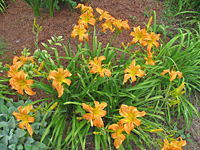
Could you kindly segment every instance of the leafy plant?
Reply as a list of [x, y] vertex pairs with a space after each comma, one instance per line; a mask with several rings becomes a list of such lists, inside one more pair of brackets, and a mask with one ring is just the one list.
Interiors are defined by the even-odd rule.
[[[188, 32], [174, 36], [169, 42], [165, 43], [159, 38], [161, 34], [157, 34], [156, 15], [154, 10], [154, 24], [153, 28], [150, 27], [152, 16], [147, 24], [147, 29], [140, 29], [140, 26], [134, 27], [134, 31], [130, 35], [134, 37], [131, 42], [127, 44], [122, 43], [122, 48], [110, 45], [113, 39], [117, 44], [118, 36], [124, 30], [129, 29], [128, 20], [124, 21], [120, 19], [116, 19], [107, 12], [104, 14], [100, 8], [95, 9], [100, 13], [100, 17], [96, 19], [90, 6], [79, 4], [78, 6], [82, 11], [78, 24], [74, 26], [71, 36], [73, 38], [77, 37], [77, 52], [74, 56], [69, 41], [67, 46], [63, 44], [62, 36], [52, 36], [47, 43], [42, 43], [46, 50], [37, 49], [33, 56], [29, 56], [28, 50], [24, 50], [21, 57], [15, 57], [8, 73], [11, 85], [19, 94], [23, 95], [24, 90], [28, 95], [33, 95], [36, 93], [34, 88], [38, 88], [51, 95], [52, 103], [46, 104], [47, 108], [51, 108], [53, 103], [59, 104], [51, 118], [51, 122], [48, 123], [39, 143], [38, 148], [45, 140], [49, 132], [52, 132], [51, 136], [47, 149], [50, 145], [58, 150], [61, 149], [74, 149], [78, 147], [85, 149], [88, 136], [93, 137], [95, 142], [95, 149], [105, 149], [112, 148], [112, 139], [115, 139], [114, 146], [118, 149], [133, 149], [132, 140], [140, 148], [158, 149], [157, 140], [151, 136], [152, 131], [161, 137], [168, 140], [173, 131], [172, 117], [180, 118], [183, 115], [185, 128], [190, 126], [195, 113], [200, 118], [199, 112], [194, 107], [185, 94], [186, 89], [190, 93], [192, 88], [199, 92], [199, 48], [198, 31], [194, 34]], [[101, 25], [103, 33], [108, 29], [115, 33], [104, 49], [102, 43], [97, 41], [95, 22], [103, 19], [107, 21]], [[90, 23], [93, 27], [93, 44], [91, 48], [88, 43], [89, 39], [88, 34], [91, 28], [87, 31]], [[67, 56], [59, 56], [58, 49], [62, 47], [65, 51]], [[38, 37], [40, 27], [34, 23], [34, 28], [37, 28], [36, 37], [36, 42]], [[179, 137], [174, 143], [180, 143], [182, 147], [186, 144], [185, 140], [178, 141]], [[32, 105], [48, 99], [39, 99], [29, 104]], [[132, 50], [136, 47], [140, 49], [135, 52]], [[89, 132], [91, 127], [95, 132]], [[123, 53], [118, 58], [119, 52]], [[42, 82], [47, 79], [49, 82]]]
[[[21, 100], [17, 102], [13, 102], [11, 98], [10, 101], [6, 100], [7, 101], [6, 103], [4, 99], [0, 98], [0, 145], [2, 149], [9, 149], [16, 150], [14, 149], [21, 150], [25, 149], [28, 150], [35, 150], [39, 143], [39, 141], [44, 132], [49, 121], [49, 117], [51, 113], [48, 113], [48, 115], [45, 114], [43, 109], [44, 108], [44, 103], [40, 105], [40, 111], [39, 109], [36, 118], [35, 116], [35, 121], [30, 125], [33, 129], [34, 133], [33, 137], [29, 137], [31, 136], [25, 131], [19, 128], [17, 124], [18, 124], [14, 116], [13, 117], [13, 112], [16, 111], [17, 113], [19, 105], [20, 106], [25, 106], [33, 101], [29, 100], [25, 103]], [[48, 144], [48, 137], [43, 141], [45, 142], [40, 144], [39, 149], [45, 149], [47, 144]], [[45, 120], [44, 118], [45, 115]]]

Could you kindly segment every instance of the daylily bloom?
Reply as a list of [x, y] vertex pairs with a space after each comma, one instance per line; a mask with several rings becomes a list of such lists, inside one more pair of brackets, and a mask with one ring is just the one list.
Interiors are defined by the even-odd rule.
[[[183, 150], [182, 147], [183, 146], [187, 145], [186, 144], [186, 142], [184, 139], [183, 141], [181, 137], [180, 137], [178, 138], [177, 139], [177, 140], [171, 141], [169, 144], [169, 142], [166, 138], [164, 141], [164, 144], [162, 150]], [[178, 141], [178, 139], [180, 139], [180, 141]]]
[[118, 20], [114, 20], [113, 25], [115, 25], [115, 27], [117, 27], [120, 31], [122, 27], [125, 29], [130, 29], [130, 26], [128, 24], [128, 20], [123, 21], [120, 19]]
[[100, 21], [104, 18], [108, 20], [111, 19], [111, 14], [110, 16], [109, 12], [101, 10], [103, 9], [97, 8], [96, 8], [96, 11], [100, 14], [102, 15], [100, 16], [99, 21]]
[[125, 131], [124, 127], [119, 121], [117, 124], [113, 124], [108, 127], [108, 131], [110, 129], [115, 132], [112, 134], [111, 133], [111, 137], [114, 139], [115, 139], [114, 145], [116, 148], [117, 150], [119, 148], [122, 143], [126, 138], [122, 133], [124, 132], [122, 131]]
[[130, 67], [126, 69], [125, 68], [124, 73], [129, 73], [130, 74], [125, 74], [124, 77], [123, 85], [125, 83], [126, 83], [129, 78], [131, 78], [132, 82], [135, 82], [136, 80], [136, 76], [141, 77], [145, 75], [145, 72], [141, 70], [141, 66], [139, 65], [135, 66], [135, 60], [133, 60], [130, 66], [128, 66]]
[[88, 68], [89, 70], [90, 67], [94, 67], [96, 65], [101, 65], [102, 60], [105, 60], [107, 58], [104, 56], [100, 56], [99, 58], [98, 56], [98, 60], [96, 56], [94, 59], [94, 61], [92, 60], [90, 60], [89, 64], [91, 64]]
[[22, 55], [23, 56], [19, 57], [15, 56], [13, 60], [13, 65], [15, 65], [16, 64], [18, 60], [24, 64], [27, 62], [25, 61], [29, 61], [28, 60], [32, 62], [33, 65], [35, 63], [33, 57], [34, 56], [28, 57], [26, 57]]
[[94, 26], [95, 26], [95, 22], [96, 22], [95, 18], [92, 17], [95, 16], [91, 13], [89, 13], [88, 11], [84, 13], [80, 16], [80, 21], [79, 19], [78, 24], [83, 24], [85, 28], [88, 28], [88, 23]]
[[98, 27], [103, 27], [102, 32], [106, 33], [105, 29], [108, 29], [112, 32], [116, 29], [112, 27], [114, 26], [111, 25], [113, 25], [113, 21], [111, 20], [106, 20], [106, 22]]
[[92, 108], [91, 106], [84, 103], [82, 103], [82, 107], [87, 111], [90, 112], [84, 115], [83, 114], [83, 118], [84, 118], [90, 121], [91, 122], [91, 126], [93, 126], [94, 124], [94, 126], [102, 128], [104, 125], [103, 121], [101, 117], [103, 117], [108, 113], [104, 110], [103, 110], [106, 106], [107, 108], [107, 103], [102, 102], [100, 105], [98, 101], [94, 101], [95, 107], [96, 108]]
[[104, 73], [107, 77], [110, 77], [111, 76], [111, 72], [107, 69], [106, 68], [102, 68], [102, 66], [101, 65], [97, 65], [93, 67], [92, 67], [90, 71], [90, 73], [96, 74], [94, 73], [100, 74], [100, 77], [104, 77]]
[[131, 130], [135, 129], [134, 128], [134, 124], [138, 126], [140, 126], [141, 121], [136, 118], [139, 117], [143, 117], [146, 113], [145, 111], [139, 112], [136, 107], [126, 105], [122, 104], [120, 109], [119, 110], [120, 115], [124, 117], [124, 119], [122, 119], [121, 118], [120, 123], [124, 124], [124, 128], [128, 135], [129, 133], [130, 135]]
[[10, 66], [10, 70], [8, 72], [8, 77], [11, 77], [18, 72], [18, 69], [24, 64], [20, 61], [16, 63], [15, 64], [15, 65]]
[[37, 92], [33, 92], [30, 86], [29, 85], [33, 84], [34, 80], [26, 80], [27, 74], [23, 72], [25, 71], [23, 70], [21, 70], [21, 71], [14, 74], [13, 74], [11, 79], [9, 80], [10, 84], [12, 87], [13, 88], [20, 94], [23, 95], [23, 89], [25, 89], [25, 92], [29, 95], [33, 95]]
[[167, 70], [163, 70], [163, 72], [161, 74], [163, 77], [165, 73], [166, 74], [168, 72], [171, 79], [170, 80], [171, 83], [176, 77], [178, 74], [178, 79], [182, 78], [183, 77], [181, 72], [179, 71], [176, 72], [176, 71], [172, 69], [171, 73], [169, 69], [165, 69]]
[[73, 38], [75, 38], [78, 34], [79, 38], [79, 41], [82, 42], [83, 40], [83, 38], [84, 36], [86, 40], [89, 41], [88, 37], [88, 33], [86, 33], [87, 31], [84, 27], [84, 25], [80, 24], [79, 25], [75, 25], [73, 28], [73, 30], [71, 36]]
[[81, 8], [82, 13], [86, 12], [87, 11], [91, 12], [92, 14], [93, 12], [93, 11], [92, 7], [88, 6], [86, 6], [84, 5], [79, 3], [76, 7], [77, 8]]
[[153, 33], [152, 31], [149, 35], [149, 33], [145, 33], [143, 39], [146, 40], [147, 44], [148, 42], [148, 48], [146, 49], [151, 49], [153, 46], [154, 44], [157, 48], [159, 45], [160, 44], [156, 41], [158, 41], [161, 34], [155, 35], [154, 31]]
[[102, 68], [101, 64], [102, 60], [104, 60], [107, 58], [104, 56], [100, 56], [97, 61], [97, 57], [94, 58], [94, 61], [92, 60], [88, 63], [91, 64], [88, 68], [92, 67], [90, 71], [90, 73], [96, 74], [94, 73], [100, 74], [100, 77], [104, 77], [104, 73], [107, 77], [110, 77], [111, 76], [111, 72], [107, 69], [106, 68]]
[[27, 106], [22, 109], [22, 107], [21, 105], [18, 109], [19, 113], [16, 113], [15, 110], [12, 114], [16, 117], [17, 121], [21, 121], [21, 120], [23, 121], [19, 123], [19, 127], [23, 130], [25, 125], [25, 127], [26, 127], [31, 137], [32, 137], [33, 131], [29, 123], [33, 123], [35, 119], [36, 118], [32, 117], [29, 115], [28, 114], [33, 107], [32, 105], [29, 105]]
[[63, 95], [63, 91], [64, 89], [62, 85], [62, 83], [66, 83], [69, 87], [71, 85], [71, 81], [70, 79], [66, 79], [66, 77], [70, 77], [72, 75], [66, 68], [63, 72], [63, 68], [58, 68], [58, 72], [54, 70], [51, 70], [47, 79], [49, 80], [53, 79], [52, 86], [56, 89], [58, 93], [58, 97], [61, 97]]
[[134, 37], [130, 43], [126, 45], [136, 44], [135, 43], [139, 41], [141, 42], [139, 43], [143, 46], [147, 45], [147, 43], [144, 39], [144, 35], [147, 33], [145, 29], [145, 28], [141, 30], [140, 31], [140, 26], [132, 28], [134, 29], [134, 32], [131, 32], [130, 35], [133, 36], [134, 36]]

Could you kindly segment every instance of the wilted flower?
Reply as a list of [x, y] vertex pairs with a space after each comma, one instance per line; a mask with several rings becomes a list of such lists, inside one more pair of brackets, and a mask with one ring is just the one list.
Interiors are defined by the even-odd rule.
[[167, 70], [163, 70], [163, 72], [161, 74], [163, 77], [165, 73], [166, 74], [168, 72], [171, 79], [170, 80], [171, 83], [176, 77], [178, 74], [178, 79], [182, 78], [183, 77], [181, 72], [179, 71], [176, 72], [176, 71], [172, 69], [171, 73], [169, 69], [165, 69]]
[[126, 83], [129, 78], [131, 78], [132, 82], [135, 82], [136, 80], [136, 76], [141, 77], [145, 75], [145, 72], [141, 70], [141, 66], [139, 65], [135, 66], [135, 60], [133, 60], [130, 66], [128, 67], [130, 68], [125, 69], [124, 72], [126, 73], [130, 73], [129, 74], [125, 74], [124, 77], [123, 85], [125, 83]]
[[27, 106], [22, 109], [22, 107], [21, 105], [18, 109], [19, 113], [16, 113], [15, 110], [12, 114], [16, 117], [17, 121], [21, 121], [22, 119], [22, 121], [23, 122], [19, 123], [19, 127], [23, 130], [25, 125], [25, 127], [26, 127], [31, 137], [32, 137], [33, 131], [29, 123], [33, 123], [35, 119], [36, 118], [32, 117], [29, 115], [28, 114], [33, 107], [32, 105], [29, 105]]
[[64, 89], [62, 85], [62, 83], [66, 83], [69, 87], [71, 83], [71, 80], [67, 79], [66, 78], [66, 77], [70, 77], [72, 75], [66, 68], [63, 72], [63, 68], [58, 68], [58, 72], [54, 70], [53, 71], [51, 70], [47, 79], [49, 80], [53, 79], [52, 86], [56, 89], [58, 93], [58, 97], [61, 97], [63, 95], [63, 91]]
[[94, 126], [102, 128], [104, 125], [103, 121], [101, 117], [103, 117], [108, 113], [104, 110], [103, 110], [107, 105], [107, 103], [102, 102], [100, 105], [98, 101], [94, 101], [95, 107], [96, 108], [92, 108], [91, 106], [84, 103], [82, 103], [82, 107], [87, 111], [90, 112], [84, 115], [83, 114], [83, 118], [84, 118], [90, 121], [91, 122], [91, 126], [93, 126], [94, 124]]
[[[164, 140], [164, 144], [162, 150], [183, 150], [182, 147], [183, 146], [187, 145], [186, 144], [186, 142], [184, 139], [183, 141], [181, 137], [180, 137], [178, 138], [177, 139], [177, 140], [174, 140], [169, 143], [170, 142], [166, 139]], [[180, 141], [177, 141], [179, 140], [180, 138]]]
[[155, 65], [155, 62], [157, 61], [153, 60], [152, 61], [153, 55], [150, 51], [148, 54], [148, 58], [146, 57], [143, 58], [146, 60], [146, 64], [149, 65]]
[[79, 38], [79, 41], [82, 42], [83, 41], [83, 37], [85, 37], [86, 40], [89, 41], [88, 37], [88, 33], [86, 33], [87, 31], [84, 26], [85, 25], [80, 24], [79, 25], [75, 25], [73, 28], [73, 30], [71, 36], [73, 38], [75, 38], [78, 34]]
[[139, 41], [141, 42], [139, 43], [143, 46], [147, 45], [147, 43], [144, 39], [144, 35], [147, 33], [145, 29], [145, 28], [141, 30], [140, 31], [140, 26], [132, 28], [134, 29], [134, 32], [130, 32], [132, 33], [129, 35], [133, 36], [134, 36], [134, 37], [130, 43], [128, 45], [134, 44]]
[[142, 122], [136, 118], [139, 117], [143, 117], [146, 113], [145, 111], [139, 112], [136, 107], [126, 105], [122, 104], [120, 109], [119, 110], [120, 115], [124, 117], [124, 119], [121, 119], [120, 122], [122, 124], [124, 124], [124, 128], [128, 135], [129, 133], [130, 135], [131, 130], [135, 129], [134, 128], [134, 124], [138, 126], [140, 126], [140, 122]]
[[116, 149], [118, 149], [122, 143], [126, 138], [122, 133], [124, 132], [122, 131], [125, 131], [123, 124], [122, 125], [119, 121], [117, 124], [113, 124], [108, 127], [108, 129], [110, 129], [115, 132], [112, 134], [111, 135], [111, 136], [114, 140], [115, 138], [114, 146], [115, 144]]
[[29, 85], [33, 84], [34, 80], [28, 80], [26, 79], [27, 75], [28, 74], [24, 73], [24, 70], [21, 70], [21, 71], [14, 74], [13, 74], [11, 79], [9, 80], [10, 84], [12, 87], [13, 88], [20, 94], [23, 95], [23, 89], [25, 89], [25, 92], [29, 95], [33, 95], [37, 92], [33, 92], [30, 86]]

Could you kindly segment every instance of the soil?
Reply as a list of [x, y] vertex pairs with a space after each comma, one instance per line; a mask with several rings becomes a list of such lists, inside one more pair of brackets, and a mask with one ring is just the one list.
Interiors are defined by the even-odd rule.
[[[8, 7], [4, 15], [0, 13], [0, 33], [7, 41], [11, 45], [6, 53], [10, 60], [10, 61], [3, 60], [3, 66], [6, 63], [11, 64], [14, 56], [21, 56], [21, 52], [24, 48], [28, 48], [32, 56], [36, 49], [35, 42], [35, 35], [32, 31], [34, 18], [36, 18], [36, 24], [42, 25], [42, 30], [39, 34], [39, 48], [42, 50], [46, 48], [40, 43], [48, 43], [47, 39], [51, 39], [51, 36], [62, 36], [64, 40], [64, 44], [67, 45], [69, 39], [74, 26], [77, 25], [78, 20], [81, 13], [79, 9], [72, 10], [66, 6], [62, 6], [60, 10], [54, 10], [54, 17], [50, 18], [49, 13], [41, 9], [42, 18], [35, 17], [33, 10], [27, 5], [25, 1], [21, 0], [15, 0], [17, 5], [13, 2], [9, 0]], [[109, 12], [115, 19], [129, 20], [129, 24], [132, 30], [126, 30], [121, 33], [118, 38], [118, 42], [116, 47], [122, 47], [121, 42], [127, 43], [131, 41], [133, 37], [129, 36], [131, 31], [133, 31], [133, 27], [141, 26], [142, 29], [146, 26], [143, 24], [148, 22], [149, 18], [144, 15], [148, 13], [149, 14], [152, 10], [156, 10], [157, 24], [161, 23], [160, 22], [163, 8], [163, 3], [159, 1], [149, 0], [92, 0], [88, 3], [93, 7], [95, 16], [100, 16], [94, 9], [98, 7], [103, 10]], [[187, 132], [190, 132], [192, 136], [192, 139], [195, 145], [186, 144], [188, 145], [184, 149], [193, 149], [195, 150], [200, 149], [200, 138], [197, 131], [200, 131], [199, 120], [196, 118], [193, 123], [191, 129]], [[102, 29], [98, 27], [104, 22], [98, 22], [96, 25], [96, 34], [98, 38], [98, 42], [102, 42], [102, 49], [106, 46], [110, 39], [114, 35], [109, 31], [106, 32], [109, 34], [102, 34]], [[77, 38], [70, 40], [71, 47], [74, 55], [76, 52]], [[41, 93], [30, 97], [33, 101], [38, 99], [45, 98], [45, 93], [38, 92], [36, 93]], [[64, 49], [58, 49], [59, 56], [66, 56]], [[89, 37], [89, 46], [92, 47], [92, 33]], [[54, 55], [54, 51], [49, 51], [50, 54]], [[5, 56], [0, 56], [1, 59], [5, 59]], [[199, 107], [196, 105], [197, 109]]]

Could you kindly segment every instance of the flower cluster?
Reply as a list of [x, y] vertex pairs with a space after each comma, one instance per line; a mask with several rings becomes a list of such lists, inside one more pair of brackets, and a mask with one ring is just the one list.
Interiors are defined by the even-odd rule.
[[[184, 139], [183, 141], [181, 137], [177, 138], [177, 139], [172, 141], [169, 143], [170, 142], [166, 139], [164, 140], [164, 144], [162, 150], [183, 150], [182, 147], [183, 146], [187, 145], [186, 144], [186, 142]], [[179, 140], [180, 138], [180, 142]]]
[[107, 77], [110, 77], [111, 76], [111, 72], [107, 69], [106, 68], [102, 68], [102, 64], [101, 66], [102, 60], [104, 60], [107, 58], [104, 56], [100, 56], [97, 60], [97, 57], [94, 58], [94, 62], [92, 59], [89, 63], [88, 69], [91, 68], [90, 73], [96, 74], [94, 73], [100, 74], [100, 77], [104, 77], [104, 73]]
[[[140, 126], [141, 121], [136, 117], [143, 117], [146, 113], [145, 111], [139, 112], [136, 107], [130, 106], [123, 104], [122, 103], [120, 110], [119, 108], [119, 113], [123, 118], [117, 124], [113, 124], [108, 127], [108, 129], [113, 131], [115, 133], [111, 134], [111, 136], [115, 140], [114, 144], [117, 149], [119, 148], [122, 143], [126, 138], [122, 133], [125, 131], [128, 135], [133, 130], [135, 126]], [[90, 112], [84, 115], [83, 114], [83, 118], [90, 121], [91, 122], [91, 126], [93, 126], [93, 125], [97, 127], [103, 128], [104, 124], [102, 118], [100, 117], [103, 117], [108, 113], [104, 110], [103, 110], [107, 105], [107, 103], [102, 102], [100, 105], [98, 101], [94, 101], [95, 107], [96, 108], [92, 108], [91, 106], [84, 103], [82, 103], [82, 107], [87, 111]]]
[[10, 81], [9, 79], [10, 85], [11, 85], [13, 89], [17, 90], [18, 93], [22, 95], [23, 95], [23, 90], [25, 90], [25, 92], [29, 95], [33, 95], [37, 92], [33, 92], [30, 86], [32, 83], [33, 85], [34, 80], [28, 80], [27, 78], [28, 74], [25, 73], [24, 70], [20, 70], [20, 68], [21, 68], [27, 63], [25, 62], [30, 63], [30, 61], [33, 65], [35, 63], [33, 59], [33, 57], [27, 57], [23, 56], [19, 57], [15, 56], [13, 60], [13, 65], [8, 67], [11, 69], [8, 72], [8, 77], [11, 77]]
[[93, 26], [95, 26], [95, 24], [97, 20], [102, 21], [104, 18], [106, 22], [99, 26], [102, 27], [102, 32], [106, 33], [105, 29], [109, 29], [112, 32], [117, 29], [117, 30], [121, 31], [123, 27], [125, 29], [130, 29], [129, 25], [128, 24], [128, 20], [123, 21], [120, 19], [116, 19], [109, 14], [110, 13], [99, 8], [96, 8], [96, 10], [100, 15], [101, 16], [97, 19], [96, 20], [94, 14], [93, 16], [93, 11], [92, 7], [83, 5], [84, 4], [78, 4], [76, 8], [81, 8], [82, 13], [80, 17], [79, 18], [78, 25], [75, 25], [72, 32], [71, 37], [74, 38], [77, 36], [79, 36], [79, 41], [82, 42], [84, 37], [87, 40], [85, 41], [89, 41], [88, 36], [87, 29], [89, 24]]

